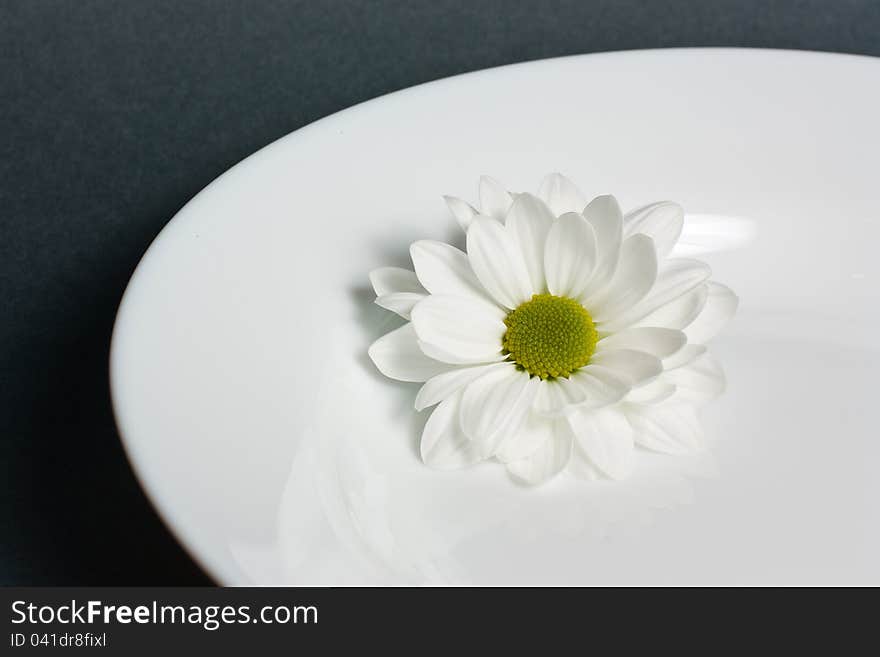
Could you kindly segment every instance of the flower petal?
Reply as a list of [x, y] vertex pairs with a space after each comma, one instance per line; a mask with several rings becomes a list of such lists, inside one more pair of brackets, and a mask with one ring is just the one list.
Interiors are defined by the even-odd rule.
[[452, 369], [451, 365], [433, 360], [423, 353], [419, 346], [414, 328], [410, 322], [403, 326], [388, 333], [377, 340], [370, 346], [368, 353], [371, 359], [382, 374], [393, 379], [410, 382], [423, 382], [437, 375]]
[[[648, 294], [638, 303], [619, 315], [605, 321], [600, 330], [607, 332], [612, 332], [634, 324], [656, 310], [677, 299], [699, 286], [711, 275], [711, 269], [704, 263], [698, 261], [686, 259], [673, 259], [665, 261], [663, 267], [658, 273], [655, 284]], [[629, 240], [640, 236], [632, 236]]]
[[552, 173], [545, 177], [539, 188], [538, 195], [549, 207], [556, 217], [568, 212], [580, 212], [586, 204], [587, 200], [583, 193], [566, 177], [558, 173]]
[[576, 298], [580, 296], [590, 279], [596, 262], [596, 239], [592, 227], [579, 213], [569, 212], [559, 217], [552, 226], [547, 237], [543, 258], [548, 290], [551, 294]]
[[379, 296], [375, 299], [375, 303], [381, 307], [393, 312], [406, 319], [410, 319], [412, 308], [427, 295], [423, 294], [401, 292]]
[[480, 365], [469, 367], [457, 368], [431, 378], [420, 389], [416, 397], [414, 405], [416, 410], [420, 411], [428, 407], [443, 401], [471, 382], [489, 371], [492, 367], [505, 367], [504, 362], [491, 365]]
[[427, 293], [420, 283], [414, 271], [396, 267], [384, 267], [375, 269], [369, 273], [370, 281], [377, 296], [381, 296], [399, 293], [412, 293], [424, 295]]
[[518, 244], [530, 276], [533, 291], [538, 294], [546, 289], [546, 281], [544, 273], [544, 252], [546, 239], [555, 218], [543, 201], [528, 193], [518, 194], [514, 201], [507, 216], [506, 223], [507, 230], [513, 235]]
[[675, 401], [697, 404], [702, 404], [712, 400], [725, 391], [726, 383], [726, 378], [720, 364], [710, 354], [704, 354], [687, 365], [665, 372], [662, 379], [676, 386]]
[[538, 450], [548, 441], [554, 440], [554, 433], [555, 419], [549, 418], [530, 412], [518, 430], [507, 437], [496, 451], [495, 456], [503, 463], [524, 459]]
[[639, 233], [647, 235], [653, 239], [660, 259], [666, 258], [672, 250], [681, 235], [683, 225], [684, 213], [682, 208], [678, 204], [668, 201], [661, 201], [639, 208], [628, 213], [624, 219], [624, 234], [628, 236]]
[[516, 478], [529, 485], [538, 485], [548, 480], [560, 472], [568, 463], [571, 457], [573, 440], [571, 431], [565, 424], [565, 420], [558, 420], [554, 422], [543, 420], [544, 424], [553, 429], [550, 439], [543, 441], [539, 448], [524, 458], [507, 462], [508, 471]]
[[735, 313], [738, 306], [738, 298], [734, 292], [724, 285], [710, 281], [707, 285], [708, 291], [708, 297], [702, 311], [694, 321], [685, 330], [689, 341], [699, 344], [705, 344], [719, 332]]
[[456, 469], [471, 465], [486, 458], [480, 453], [477, 445], [464, 434], [459, 421], [462, 392], [459, 391], [446, 399], [432, 412], [423, 430], [420, 445], [420, 451], [423, 461], [429, 466], [440, 469]]
[[643, 352], [625, 349], [619, 349], [595, 354], [589, 363], [609, 369], [631, 386], [637, 386], [663, 373], [663, 367], [659, 358]]
[[561, 378], [544, 380], [540, 382], [533, 407], [534, 412], [542, 416], [552, 416], [561, 415], [567, 408], [584, 402], [586, 398], [586, 393], [583, 388], [575, 383], [572, 378]]
[[671, 370], [688, 364], [706, 352], [706, 347], [702, 345], [688, 344], [686, 346], [670, 357], [663, 359], [663, 364], [664, 370]]
[[708, 288], [707, 284], [701, 284], [692, 290], [661, 306], [633, 324], [633, 326], [651, 326], [671, 328], [681, 330], [693, 322], [703, 309], [708, 296]]
[[409, 319], [412, 308], [428, 294], [416, 275], [408, 269], [403, 269], [399, 267], [381, 267], [370, 272], [370, 280], [376, 293], [376, 304], [399, 315], [405, 319]]
[[458, 222], [462, 229], [466, 231], [472, 221], [479, 213], [475, 208], [465, 201], [459, 198], [451, 196], [442, 196], [449, 209]]
[[624, 478], [631, 472], [634, 462], [633, 430], [623, 413], [617, 409], [613, 407], [590, 411], [582, 411], [571, 414], [567, 419], [574, 434], [576, 444], [590, 462], [606, 475], [615, 479]]
[[479, 189], [479, 195], [481, 207], [481, 213], [503, 222], [506, 215], [513, 201], [513, 196], [507, 191], [503, 185], [496, 180], [488, 176], [482, 176], [480, 180]]
[[605, 195], [594, 199], [583, 209], [583, 214], [588, 223], [592, 226], [596, 236], [597, 248], [597, 260], [593, 275], [585, 292], [585, 296], [601, 289], [611, 280], [618, 265], [623, 232], [623, 222], [622, 215], [618, 202], [613, 196]]
[[651, 450], [664, 453], [679, 454], [697, 451], [703, 446], [703, 431], [693, 407], [681, 404], [664, 404], [652, 407], [633, 404], [627, 404], [625, 408], [626, 416], [634, 430], [634, 439], [636, 444]]
[[472, 269], [467, 254], [451, 245], [442, 242], [429, 240], [421, 240], [411, 244], [410, 253], [417, 277], [426, 290], [433, 294], [472, 297], [492, 303], [491, 298], [487, 295]]
[[463, 364], [484, 363], [501, 359], [502, 339], [506, 327], [503, 321], [505, 314], [499, 307], [471, 298], [446, 295], [430, 295], [414, 306], [412, 313], [412, 323], [423, 351], [438, 359], [442, 353], [448, 362]]
[[541, 382], [534, 404], [534, 412], [545, 417], [558, 417], [576, 409], [597, 408], [615, 403], [623, 399], [630, 390], [629, 384], [617, 374], [608, 369], [595, 365], [590, 365], [575, 372], [568, 378], [559, 378]]
[[621, 246], [620, 260], [614, 275], [608, 285], [584, 301], [584, 305], [591, 313], [595, 321], [601, 323], [613, 320], [631, 308], [648, 294], [657, 279], [657, 257], [652, 239], [644, 235], [637, 234], [626, 239]]
[[574, 373], [571, 378], [574, 383], [584, 391], [584, 400], [582, 404], [582, 408], [597, 408], [615, 403], [623, 399], [630, 390], [630, 386], [626, 380], [617, 373], [607, 368], [595, 364], [591, 364]]
[[477, 217], [467, 232], [467, 251], [472, 269], [483, 286], [498, 303], [510, 309], [515, 308], [532, 296], [533, 290], [527, 266], [516, 240], [498, 221], [482, 217]]
[[461, 411], [461, 424], [465, 434], [478, 443], [483, 455], [492, 455], [508, 436], [516, 432], [528, 414], [537, 391], [538, 379], [532, 379], [526, 372], [518, 371], [512, 363], [506, 367], [494, 369], [469, 384], [464, 390]]
[[377, 295], [376, 304], [409, 320], [413, 306], [427, 295], [427, 291], [423, 288], [414, 272], [399, 267], [383, 267], [371, 271], [369, 275], [373, 288]]
[[591, 462], [581, 448], [580, 450], [575, 440], [575, 443], [569, 463], [566, 472], [576, 477], [582, 479], [590, 481], [600, 480], [606, 478], [604, 474]]
[[627, 402], [650, 405], [657, 404], [662, 402], [672, 397], [676, 391], [676, 386], [663, 380], [663, 376], [653, 381], [631, 391], [626, 397]]
[[682, 349], [687, 342], [687, 338], [682, 331], [671, 329], [655, 327], [637, 327], [623, 330], [600, 340], [597, 344], [597, 353], [618, 349], [630, 349], [650, 354], [661, 359], [669, 357]]

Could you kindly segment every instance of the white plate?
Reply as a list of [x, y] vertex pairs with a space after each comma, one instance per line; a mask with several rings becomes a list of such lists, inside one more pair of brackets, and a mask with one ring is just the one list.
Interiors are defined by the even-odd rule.
[[[479, 584], [720, 583], [880, 583], [880, 491], [877, 405], [880, 209], [877, 156], [880, 151], [880, 60], [852, 56], [758, 50], [667, 50], [580, 56], [499, 68], [432, 83], [356, 106], [287, 136], [232, 168], [182, 209], [151, 246], [132, 279], [117, 317], [111, 359], [113, 400], [124, 445], [142, 484], [173, 532], [210, 574], [224, 584], [475, 583]], [[588, 484], [562, 477], [536, 490], [518, 487], [497, 464], [462, 472], [436, 472], [421, 464], [415, 447], [423, 419], [410, 408], [418, 386], [394, 383], [377, 374], [365, 354], [368, 344], [395, 322], [373, 303], [366, 272], [379, 265], [406, 264], [407, 244], [419, 238], [451, 239], [457, 230], [439, 195], [474, 197], [478, 175], [488, 172], [516, 190], [533, 190], [545, 173], [558, 170], [576, 180], [590, 196], [612, 191], [626, 208], [669, 197], [684, 204], [691, 221], [754, 223], [754, 241], [704, 255], [717, 276], [741, 295], [740, 313], [711, 349], [726, 366], [730, 389], [702, 415], [714, 449], [702, 458], [642, 457], [632, 481]]]

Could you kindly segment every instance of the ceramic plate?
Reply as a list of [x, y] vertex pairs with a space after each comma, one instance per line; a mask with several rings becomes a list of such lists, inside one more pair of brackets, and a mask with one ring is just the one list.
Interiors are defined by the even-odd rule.
[[[125, 449], [146, 492], [177, 537], [209, 574], [224, 584], [619, 584], [880, 583], [880, 491], [877, 401], [879, 257], [880, 60], [803, 52], [711, 49], [621, 52], [541, 61], [468, 74], [395, 93], [331, 116], [275, 142], [225, 173], [180, 211], [151, 246], [130, 282], [118, 314], [111, 355], [113, 401]], [[517, 486], [497, 463], [454, 472], [431, 471], [418, 458], [418, 436], [427, 414], [411, 410], [418, 386], [385, 380], [365, 355], [370, 342], [400, 322], [374, 304], [366, 273], [379, 265], [408, 265], [407, 247], [418, 238], [459, 239], [441, 193], [475, 200], [479, 174], [489, 173], [514, 190], [534, 191], [544, 173], [563, 171], [591, 196], [613, 192], [626, 210], [661, 198], [680, 201], [702, 257], [741, 298], [740, 311], [711, 349], [728, 371], [728, 391], [701, 414], [712, 449], [693, 458], [641, 454], [630, 480], [586, 483], [563, 475], [536, 489]]]

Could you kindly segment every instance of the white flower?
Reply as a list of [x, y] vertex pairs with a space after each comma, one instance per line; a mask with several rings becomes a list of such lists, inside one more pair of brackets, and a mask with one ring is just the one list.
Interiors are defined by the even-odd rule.
[[531, 484], [543, 482], [568, 466], [573, 473], [623, 478], [632, 469], [635, 445], [674, 454], [700, 448], [702, 434], [694, 409], [723, 391], [724, 373], [703, 346], [735, 312], [738, 298], [725, 286], [709, 281], [710, 267], [695, 260], [669, 257], [682, 230], [683, 212], [674, 202], [657, 202], [624, 215], [613, 196], [599, 196], [588, 203], [580, 191], [565, 177], [554, 173], [545, 179], [537, 194], [512, 194], [490, 177], [480, 180], [480, 211], [460, 199], [445, 197], [448, 205], [466, 233], [466, 252], [437, 241], [417, 241], [410, 250], [415, 272], [389, 266], [370, 273], [378, 304], [411, 321], [375, 341], [368, 353], [382, 374], [397, 380], [424, 383], [414, 402], [419, 411], [436, 405], [424, 428], [420, 452], [427, 465], [458, 469], [495, 456], [516, 478]]

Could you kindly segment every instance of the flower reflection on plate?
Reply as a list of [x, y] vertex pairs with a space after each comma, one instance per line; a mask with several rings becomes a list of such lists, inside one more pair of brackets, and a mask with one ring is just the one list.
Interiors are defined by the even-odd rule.
[[[873, 470], [880, 457], [874, 413], [880, 318], [876, 166], [879, 62], [871, 58], [780, 51], [680, 50], [593, 55], [517, 65], [429, 84], [352, 108], [280, 140], [230, 170], [186, 206], [162, 232], [137, 268], [120, 307], [111, 354], [112, 397], [123, 445], [146, 492], [177, 537], [210, 574], [225, 584], [323, 584], [880, 583], [880, 481]], [[418, 444], [429, 412], [413, 412], [418, 386], [384, 378], [367, 356], [369, 345], [405, 321], [378, 306], [364, 274], [379, 266], [410, 267], [409, 244], [424, 239], [466, 246], [439, 193], [466, 190], [487, 170], [516, 190], [531, 190], [544, 173], [562, 170], [592, 195], [611, 191], [627, 210], [669, 197], [687, 209], [680, 241], [683, 257], [703, 260], [742, 300], [734, 320], [711, 343], [710, 352], [725, 367], [725, 395], [699, 412], [710, 451], [673, 457], [639, 450], [627, 479], [579, 481], [563, 472], [538, 486], [523, 486], [492, 460], [458, 471], [426, 468]]]

